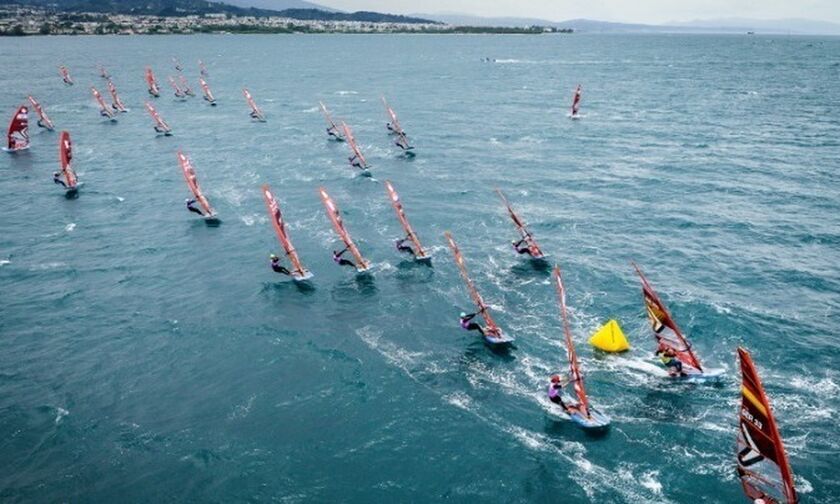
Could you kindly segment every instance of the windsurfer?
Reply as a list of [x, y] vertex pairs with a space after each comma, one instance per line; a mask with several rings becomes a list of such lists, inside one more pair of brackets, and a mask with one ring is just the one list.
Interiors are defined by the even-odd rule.
[[679, 376], [683, 377], [688, 376], [683, 370], [683, 364], [678, 358], [674, 349], [669, 347], [663, 343], [660, 343], [655, 354], [662, 362], [666, 367], [670, 376]]
[[[514, 248], [518, 254], [527, 254], [533, 256], [530, 246], [526, 243], [527, 239], [524, 238], [517, 242], [512, 242]], [[526, 246], [522, 247], [522, 245], [524, 242]]]
[[551, 402], [562, 407], [565, 412], [570, 414], [578, 411], [577, 405], [573, 404], [567, 404], [563, 401], [562, 394], [563, 387], [569, 383], [568, 378], [563, 378], [559, 375], [551, 375], [550, 382], [548, 389], [548, 397]]
[[407, 150], [410, 148], [407, 137], [404, 133], [400, 132], [398, 135], [397, 139], [394, 143], [403, 150]]
[[355, 268], [357, 267], [355, 263], [349, 260], [345, 259], [341, 257], [344, 253], [348, 251], [349, 247], [345, 247], [341, 252], [333, 251], [333, 258], [334, 262], [335, 262], [341, 266], [350, 266]]
[[412, 248], [404, 243], [409, 240], [409, 237], [406, 237], [395, 241], [396, 249], [400, 252], [411, 254], [411, 255], [416, 257], [416, 253]]
[[329, 136], [331, 136], [339, 140], [340, 136], [340, 135], [336, 126], [332, 125], [328, 127], [327, 126], [326, 130]]
[[471, 321], [479, 313], [466, 314], [465, 312], [461, 312], [459, 317], [460, 321], [460, 325], [464, 330], [471, 331], [477, 331], [483, 336], [485, 336], [485, 332], [483, 328], [477, 323]]
[[271, 267], [274, 272], [283, 274], [291, 276], [291, 272], [280, 264], [280, 259], [276, 254], [271, 254], [270, 257], [271, 263]]
[[354, 153], [354, 155], [348, 158], [352, 166], [360, 168], [362, 168], [362, 165], [358, 155]]
[[59, 184], [66, 188], [67, 186], [65, 182], [60, 179], [60, 173], [58, 172], [54, 172], [53, 179], [54, 184]]
[[199, 215], [204, 216], [203, 212], [199, 209], [194, 206], [196, 203], [196, 199], [191, 199], [187, 198], [186, 201], [186, 208], [191, 212], [195, 213]]

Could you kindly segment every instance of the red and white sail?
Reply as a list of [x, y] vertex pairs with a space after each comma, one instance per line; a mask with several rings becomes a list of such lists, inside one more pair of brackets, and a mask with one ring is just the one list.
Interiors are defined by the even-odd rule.
[[310, 273], [302, 264], [298, 255], [290, 239], [280, 208], [279, 204], [270, 189], [268, 184], [262, 185], [262, 191], [269, 216], [278, 238], [293, 268], [292, 272], [297, 277], [305, 277]]
[[385, 180], [385, 185], [389, 195], [393, 207], [408, 239], [414, 244], [415, 258], [422, 259], [428, 257], [428, 255], [421, 245], [417, 236], [410, 224], [405, 213], [399, 196], [392, 184], [389, 180]]
[[196, 96], [192, 89], [189, 85], [187, 79], [183, 74], [179, 74], [179, 83], [180, 87], [187, 96]]
[[173, 89], [176, 97], [182, 99], [186, 97], [186, 93], [184, 91], [175, 80], [171, 75], [168, 79], [168, 81]]
[[703, 370], [699, 360], [694, 353], [690, 344], [672, 318], [667, 309], [637, 265], [632, 263], [641, 280], [643, 296], [648, 317], [655, 336], [658, 342], [671, 349], [675, 352], [678, 359], [685, 365], [693, 369], [684, 369], [685, 372], [702, 372]]
[[745, 493], [753, 502], [762, 502], [768, 504], [796, 504], [797, 498], [792, 473], [781, 437], [773, 415], [771, 407], [749, 352], [739, 346], [738, 351], [742, 376], [741, 399], [738, 422], [739, 426], [736, 452], [738, 474]]
[[74, 82], [70, 75], [69, 70], [66, 66], [62, 65], [59, 67], [59, 71], [63, 81], [66, 85], [72, 85], [75, 83]]
[[257, 105], [252, 96], [247, 88], [243, 88], [243, 94], [248, 104], [251, 109], [251, 117], [256, 120], [263, 122], [265, 122], [265, 118], [262, 112]]
[[574, 93], [573, 98], [573, 102], [571, 108], [571, 115], [576, 117], [579, 113], [580, 103], [582, 95], [582, 89], [581, 85], [578, 85]]
[[215, 212], [207, 199], [203, 194], [198, 183], [195, 171], [190, 160], [185, 154], [178, 150], [177, 154], [178, 160], [187, 184], [193, 194], [195, 199], [203, 209], [206, 216], [211, 217], [215, 215]]
[[344, 139], [342, 131], [336, 124], [332, 118], [331, 115], [326, 107], [323, 103], [319, 101], [320, 109], [325, 120], [327, 124], [327, 131], [329, 135], [339, 140], [343, 140]]
[[381, 99], [390, 120], [388, 124], [388, 129], [393, 132], [404, 136], [405, 133], [401, 125], [395, 112], [389, 105], [384, 96]]
[[148, 93], [156, 98], [160, 96], [160, 89], [153, 71], [150, 67], [146, 67], [145, 72], [145, 78], [148, 88]]
[[211, 104], [215, 104], [215, 99], [209, 86], [204, 78], [199, 78], [199, 83], [202, 89], [205, 100]]
[[72, 189], [77, 186], [77, 178], [72, 166], [72, 145], [70, 135], [68, 131], [61, 131], [59, 139], [59, 157], [62, 174], [64, 176], [67, 187]]
[[28, 132], [28, 108], [25, 106], [20, 106], [14, 114], [10, 122], [7, 134], [7, 145], [6, 150], [11, 151], [23, 150], [29, 147], [30, 143]]
[[367, 270], [370, 266], [369, 262], [362, 256], [358, 248], [353, 241], [343, 222], [339, 209], [323, 187], [320, 187], [319, 193], [326, 210], [326, 212], [332, 223], [337, 233], [356, 260], [357, 270], [362, 271]]
[[368, 165], [365, 158], [360, 150], [350, 127], [346, 123], [342, 122], [342, 128], [344, 136], [352, 155], [349, 159], [352, 166], [355, 166], [362, 170], [368, 169]]
[[100, 77], [105, 80], [110, 80], [111, 77], [106, 68], [102, 65], [98, 65], [98, 69], [100, 74]]
[[531, 253], [531, 256], [535, 258], [540, 258], [544, 257], [544, 254], [523, 220], [518, 215], [513, 209], [506, 197], [499, 189], [496, 189], [497, 194], [499, 195], [503, 202], [511, 219], [520, 235], [521, 239], [526, 243]]
[[38, 126], [45, 128], [51, 131], [54, 130], [54, 124], [48, 116], [43, 108], [40, 104], [34, 97], [30, 95], [28, 99], [34, 109], [35, 109], [39, 116]]
[[155, 123], [155, 131], [162, 134], [168, 134], [172, 132], [172, 130], [166, 122], [162, 118], [151, 103], [147, 102], [146, 101], [145, 105], [150, 115], [153, 119]]
[[591, 417], [588, 398], [586, 393], [582, 376], [580, 370], [568, 320], [566, 301], [566, 295], [559, 266], [555, 266], [553, 273], [556, 288], [560, 306], [569, 366], [569, 378], [576, 393], [578, 404], [577, 409], [587, 418]]
[[109, 78], [108, 82], [108, 87], [109, 93], [112, 99], [112, 108], [120, 112], [127, 112], [128, 110], [123, 103], [118, 95], [117, 90], [113, 83]]
[[95, 87], [91, 87], [91, 91], [96, 101], [99, 106], [101, 115], [110, 119], [114, 120], [114, 113], [111, 108], [107, 106], [103, 98], [100, 93]]
[[449, 246], [453, 254], [461, 275], [467, 286], [470, 295], [480, 314], [484, 320], [487, 332], [494, 335], [501, 335], [501, 330], [492, 317], [487, 305], [474, 285], [467, 271], [464, 260], [459, 248], [449, 232], [447, 231], [445, 235], [448, 241]]

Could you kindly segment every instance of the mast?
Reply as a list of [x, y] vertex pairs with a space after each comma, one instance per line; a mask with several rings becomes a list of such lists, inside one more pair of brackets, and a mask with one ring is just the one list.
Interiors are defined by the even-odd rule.
[[500, 189], [496, 189], [497, 192], [506, 208], [509, 215], [521, 237], [526, 242], [534, 257], [541, 257], [544, 255], [542, 251], [531, 233], [527, 228], [525, 224], [513, 209], [510, 203]]
[[458, 267], [461, 275], [466, 284], [471, 297], [474, 303], [478, 309], [484, 320], [489, 332], [496, 334], [501, 334], [500, 329], [493, 319], [486, 304], [470, 278], [462, 255], [459, 248], [448, 230], [445, 235]]
[[583, 379], [579, 369], [579, 365], [573, 341], [567, 312], [565, 288], [562, 282], [561, 272], [559, 266], [555, 266], [553, 274], [561, 311], [561, 315], [563, 326], [570, 370], [570, 378], [577, 396], [579, 405], [579, 409], [587, 418], [591, 417], [588, 400], [584, 385]]
[[319, 193], [328, 215], [337, 233], [356, 260], [357, 270], [365, 270], [371, 266], [361, 254], [344, 225], [339, 209], [323, 187], [319, 187]]
[[300, 277], [304, 277], [308, 272], [303, 266], [287, 232], [284, 219], [283, 219], [279, 204], [272, 193], [268, 184], [263, 184], [262, 189], [264, 199], [274, 230], [292, 265], [296, 274]]
[[427, 254], [420, 243], [416, 234], [410, 224], [405, 213], [399, 196], [392, 184], [389, 180], [385, 180], [385, 185], [389, 195], [389, 198], [400, 222], [407, 236], [415, 246], [416, 252], [416, 257], [421, 258], [427, 257]]

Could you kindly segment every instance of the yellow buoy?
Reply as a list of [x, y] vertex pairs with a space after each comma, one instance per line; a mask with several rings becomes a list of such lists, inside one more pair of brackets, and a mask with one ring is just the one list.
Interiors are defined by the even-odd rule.
[[623, 352], [630, 348], [629, 342], [619, 326], [617, 321], [613, 319], [604, 324], [589, 340], [590, 344], [599, 349], [606, 352]]

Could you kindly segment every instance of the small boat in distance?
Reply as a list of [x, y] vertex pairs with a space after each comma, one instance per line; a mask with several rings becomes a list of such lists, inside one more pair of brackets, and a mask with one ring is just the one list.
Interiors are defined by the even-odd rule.
[[145, 105], [150, 115], [153, 119], [155, 123], [154, 129], [158, 135], [172, 136], [172, 130], [170, 126], [161, 118], [159, 114], [151, 103], [147, 102], [146, 101]]
[[34, 109], [35, 109], [39, 116], [39, 120], [37, 121], [37, 125], [50, 131], [54, 131], [54, 125], [38, 101], [34, 97], [30, 95], [28, 99]]
[[28, 108], [24, 105], [19, 107], [13, 115], [8, 128], [6, 145], [2, 149], [6, 152], [13, 153], [28, 149], [30, 146], [30, 141], [28, 131]]
[[74, 85], [74, 82], [70, 75], [69, 70], [66, 66], [62, 65], [59, 68], [60, 74], [65, 85], [70, 86]]
[[117, 122], [117, 119], [112, 109], [108, 106], [106, 104], [100, 93], [96, 88], [92, 86], [91, 91], [99, 107], [100, 111], [100, 115], [108, 119], [112, 122]]
[[152, 96], [156, 98], [160, 97], [160, 89], [153, 71], [150, 67], [146, 67], [145, 72], [145, 78], [148, 88], [148, 93]]
[[75, 196], [78, 191], [78, 184], [77, 177], [71, 165], [72, 159], [72, 146], [69, 131], [61, 131], [59, 141], [60, 167], [65, 180], [66, 196], [70, 197]]

